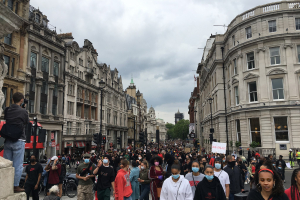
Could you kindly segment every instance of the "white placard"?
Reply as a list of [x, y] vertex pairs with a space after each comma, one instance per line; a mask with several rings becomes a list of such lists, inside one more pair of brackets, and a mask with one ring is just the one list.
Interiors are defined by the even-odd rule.
[[226, 154], [226, 143], [213, 142], [212, 145], [212, 151], [210, 152], [214, 153], [217, 153]]
[[287, 168], [292, 169], [290, 163], [287, 162], [286, 164]]

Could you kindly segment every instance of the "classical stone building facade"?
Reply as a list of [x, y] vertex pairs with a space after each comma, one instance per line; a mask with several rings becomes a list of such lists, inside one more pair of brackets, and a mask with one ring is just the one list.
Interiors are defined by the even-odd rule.
[[29, 101], [27, 107], [30, 118], [37, 117], [38, 121], [47, 132], [47, 135], [45, 144], [46, 152], [40, 150], [39, 154], [47, 154], [47, 156], [52, 156], [61, 153], [61, 139], [63, 124], [63, 106], [64, 79], [63, 74], [65, 59], [65, 43], [57, 34], [55, 28], [50, 25], [46, 15], [44, 15], [41, 11], [30, 6], [29, 13], [29, 26], [27, 27], [28, 37], [28, 42], [26, 62], [26, 73], [25, 96]]
[[79, 153], [89, 151], [97, 146], [92, 142], [94, 133], [100, 133], [101, 91], [98, 83], [102, 80], [106, 83], [103, 91], [102, 106], [102, 135], [107, 137], [106, 149], [110, 147], [117, 148], [117, 137], [123, 136], [127, 134], [127, 107], [125, 103], [125, 97], [121, 77], [119, 77], [117, 69], [111, 70], [109, 65], [97, 63], [98, 53], [92, 44], [88, 39], [84, 40], [84, 45], [80, 48], [77, 42], [73, 40], [72, 32], [59, 35], [66, 43], [65, 81], [64, 105], [64, 113], [63, 144], [65, 153]]
[[4, 108], [10, 106], [12, 103], [12, 97], [13, 93], [18, 92], [25, 93], [24, 88], [26, 80], [27, 51], [28, 47], [28, 35], [26, 31], [26, 27], [28, 26], [29, 10], [29, 1], [25, 0], [14, 1], [12, 0], [3, 0], [1, 6], [4, 6], [15, 13], [19, 18], [23, 20], [22, 27], [18, 30], [11, 33], [7, 35], [1, 39], [5, 48], [4, 57], [4, 62], [8, 67], [7, 74], [4, 80], [2, 91], [5, 97], [5, 100], [2, 107]]
[[199, 125], [202, 142], [207, 151], [212, 147], [209, 143], [210, 115], [209, 97], [213, 97], [212, 110], [213, 116], [214, 138], [222, 143], [227, 141], [226, 131], [223, 74], [223, 64], [224, 66], [225, 86], [227, 106], [228, 128], [228, 141], [231, 150], [240, 145], [245, 149], [253, 142], [258, 142], [263, 155], [275, 152], [277, 157], [281, 155], [287, 156], [289, 148], [300, 148], [299, 130], [300, 118], [299, 100], [300, 90], [300, 20], [299, 3], [294, 1], [282, 1], [256, 7], [241, 14], [232, 20], [225, 34], [216, 35], [210, 49], [198, 66], [200, 93], [200, 99], [198, 103], [198, 113], [201, 124]]

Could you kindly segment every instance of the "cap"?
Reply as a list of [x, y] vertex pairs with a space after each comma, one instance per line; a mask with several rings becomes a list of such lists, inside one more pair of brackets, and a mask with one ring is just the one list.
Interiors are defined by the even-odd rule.
[[87, 153], [82, 156], [85, 158], [90, 158], [91, 156], [91, 155]]
[[51, 159], [52, 161], [58, 159], [58, 157], [57, 156], [53, 156]]
[[281, 154], [279, 157], [283, 157]]
[[289, 151], [292, 151], [292, 149], [289, 149]]

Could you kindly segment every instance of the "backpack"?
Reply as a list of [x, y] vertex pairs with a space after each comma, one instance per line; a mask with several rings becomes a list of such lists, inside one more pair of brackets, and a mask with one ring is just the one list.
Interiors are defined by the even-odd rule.
[[61, 172], [59, 176], [59, 180], [61, 184], [62, 183], [66, 174], [66, 165], [65, 164], [61, 164]]
[[[5, 123], [2, 127], [1, 131], [0, 132], [1, 137], [8, 139], [14, 142], [20, 139], [23, 133], [23, 129], [20, 128], [20, 125], [16, 124], [9, 124]], [[6, 107], [4, 113], [4, 118], [6, 121], [6, 117], [7, 113], [9, 107]]]
[[[90, 173], [90, 175], [94, 175], [93, 174], [92, 170], [91, 172], [90, 169], [91, 168], [93, 164], [90, 160], [90, 162], [87, 168], [80, 173], [79, 175], [82, 176], [86, 175], [86, 172]], [[95, 177], [91, 178], [91, 179], [93, 182], [94, 184], [95, 180]]]

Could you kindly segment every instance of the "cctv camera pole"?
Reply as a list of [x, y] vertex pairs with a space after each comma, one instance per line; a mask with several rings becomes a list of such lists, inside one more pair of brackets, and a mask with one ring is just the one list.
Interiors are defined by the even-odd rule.
[[34, 120], [34, 124], [33, 139], [33, 156], [34, 154], [37, 159], [38, 157], [36, 149], [36, 142], [37, 128], [37, 117], [34, 117], [33, 122]]

